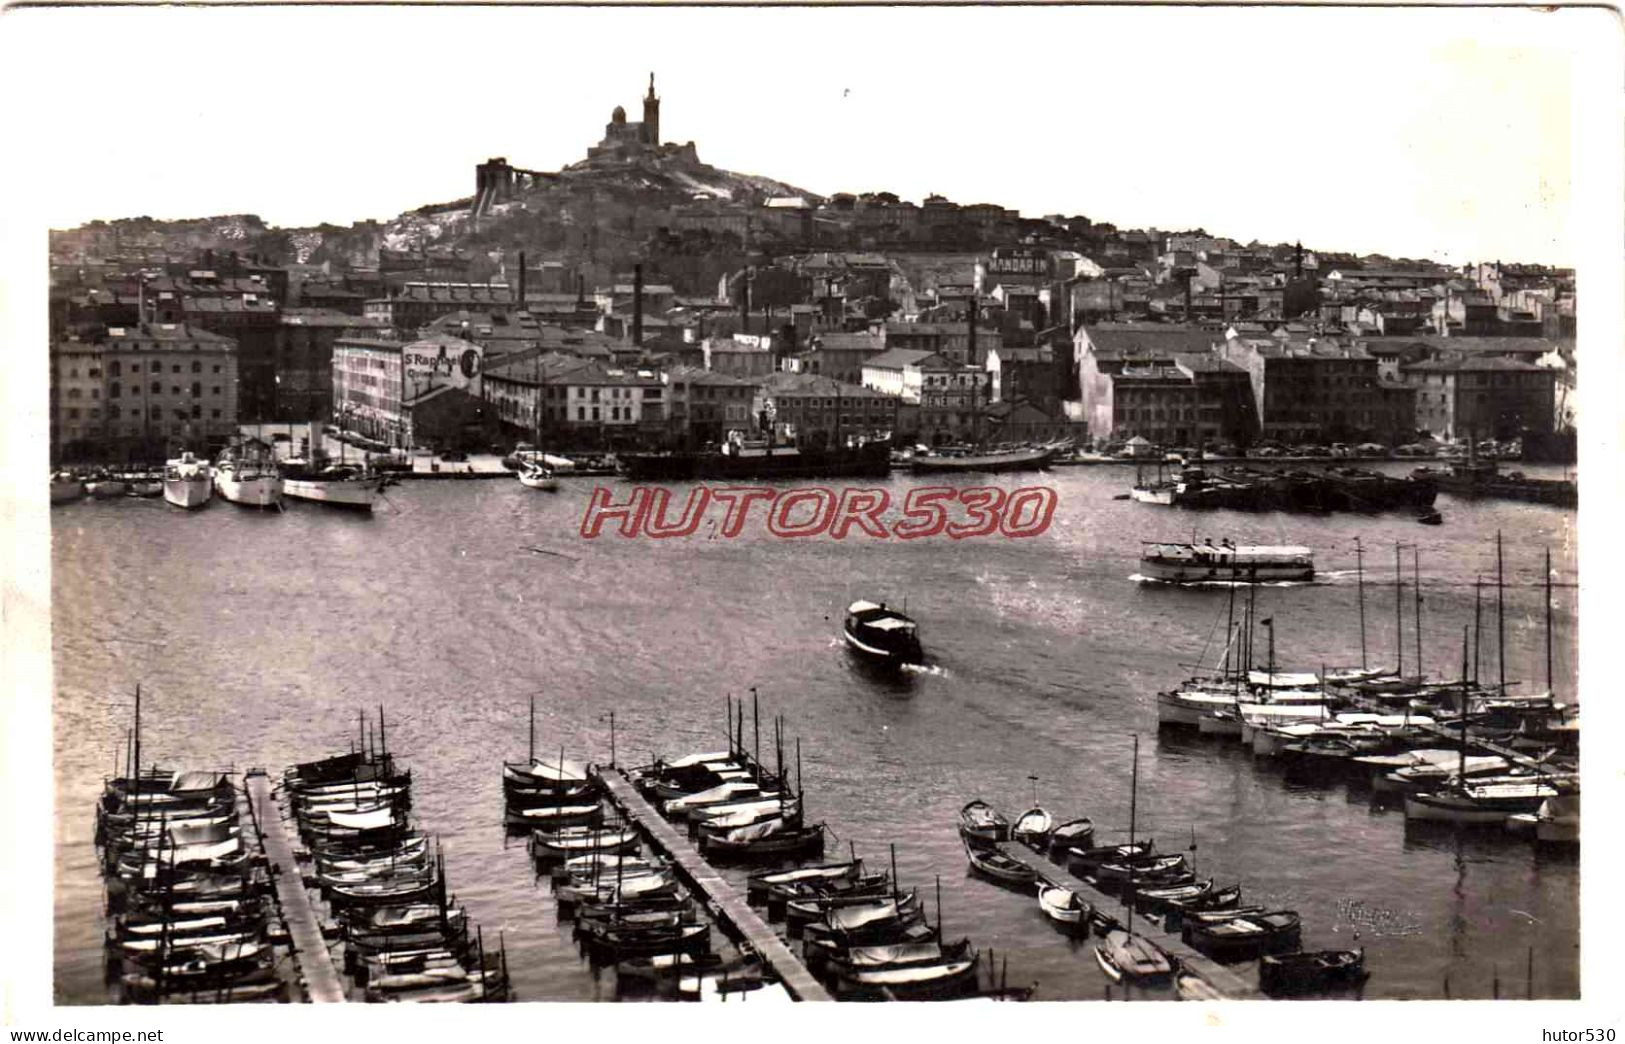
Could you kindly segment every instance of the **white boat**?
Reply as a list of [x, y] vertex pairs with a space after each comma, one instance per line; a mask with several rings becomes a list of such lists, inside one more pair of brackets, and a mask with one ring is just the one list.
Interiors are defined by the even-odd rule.
[[1578, 844], [1580, 840], [1580, 795], [1576, 793], [1548, 799], [1542, 805], [1536, 814], [1536, 839], [1542, 843], [1559, 844]]
[[[1140, 573], [1149, 579], [1175, 583], [1252, 583], [1312, 580], [1314, 576], [1313, 553], [1310, 548], [1298, 546], [1237, 546], [1226, 540], [1215, 546], [1211, 541], [1200, 544], [1143, 542]], [[1152, 498], [1149, 502], [1163, 503], [1155, 499], [1162, 491], [1150, 488], [1145, 495]], [[1142, 499], [1140, 489], [1135, 490], [1136, 499]]]
[[1038, 904], [1047, 917], [1068, 932], [1080, 933], [1088, 929], [1088, 919], [1093, 910], [1092, 906], [1071, 890], [1041, 883], [1038, 892]]
[[383, 480], [363, 466], [348, 464], [324, 464], [298, 459], [283, 461], [281, 472], [283, 494], [287, 497], [357, 510], [371, 511], [381, 490]]
[[920, 473], [959, 472], [999, 472], [1044, 469], [1059, 450], [1057, 446], [1023, 447], [982, 450], [968, 448], [963, 450], [941, 449], [927, 453], [914, 455], [911, 459], [911, 470]]
[[1216, 710], [1232, 710], [1237, 702], [1237, 696], [1233, 693], [1216, 692], [1193, 689], [1183, 689], [1158, 694], [1158, 706], [1159, 724], [1178, 725], [1199, 729], [1203, 715]]
[[558, 482], [550, 468], [533, 464], [527, 464], [522, 466], [518, 474], [519, 481], [526, 487], [543, 491], [554, 492], [558, 491]]
[[168, 503], [190, 510], [206, 506], [212, 495], [212, 479], [206, 464], [190, 452], [184, 452], [181, 457], [167, 461], [164, 476], [164, 498]]
[[258, 507], [280, 506], [284, 482], [274, 463], [264, 458], [233, 457], [223, 456], [216, 464], [214, 470], [215, 487], [224, 499], [240, 505]]
[[1407, 821], [1428, 821], [1464, 824], [1483, 823], [1503, 823], [1512, 814], [1537, 810], [1545, 800], [1559, 796], [1560, 792], [1552, 783], [1534, 780], [1520, 782], [1468, 783], [1435, 792], [1407, 795], [1403, 804]]
[[69, 502], [82, 498], [86, 492], [85, 485], [78, 477], [66, 472], [52, 473], [50, 485], [50, 496], [52, 504]]

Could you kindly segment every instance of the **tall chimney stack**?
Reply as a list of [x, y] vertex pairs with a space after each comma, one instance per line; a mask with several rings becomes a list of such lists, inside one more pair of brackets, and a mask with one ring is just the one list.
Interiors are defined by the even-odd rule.
[[1188, 272], [1186, 276], [1185, 285], [1185, 309], [1184, 319], [1187, 324], [1192, 321], [1192, 286], [1195, 276], [1195, 272]]
[[968, 355], [967, 363], [971, 365], [977, 365], [977, 303], [976, 294], [973, 288], [972, 295], [968, 303], [967, 311]]
[[523, 311], [526, 307], [526, 255], [524, 251], [520, 251], [518, 256], [519, 266], [518, 293], [518, 308]]
[[635, 347], [641, 348], [643, 341], [643, 269], [641, 263], [634, 265], [633, 298], [632, 340]]

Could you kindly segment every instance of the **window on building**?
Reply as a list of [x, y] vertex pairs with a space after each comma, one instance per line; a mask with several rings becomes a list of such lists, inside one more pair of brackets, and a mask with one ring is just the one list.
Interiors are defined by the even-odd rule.
[[201, 406], [194, 404], [191, 408], [191, 416], [194, 418], [201, 418]]
[[90, 391], [92, 400], [99, 400], [100, 394], [99, 395], [100, 390], [96, 388], [92, 388]]
[[89, 411], [89, 415], [90, 419], [99, 419], [100, 416], [100, 412], [98, 408], [91, 408]]
[[583, 406], [577, 406], [577, 420], [586, 420], [586, 408]]
[[191, 373], [201, 373], [201, 361], [193, 361], [191, 365]]
[[156, 395], [161, 393], [161, 382], [157, 381], [152, 381], [150, 387], [150, 393]]
[[109, 406], [107, 415], [109, 420], [115, 420], [120, 418], [121, 412], [119, 406]]
[[211, 413], [212, 418], [216, 419], [220, 418], [222, 414], [220, 409], [213, 409]]
[[201, 382], [194, 382], [191, 386], [191, 395], [194, 397], [200, 397], [202, 394], [202, 387]]
[[67, 413], [69, 419], [78, 419], [79, 415], [79, 410], [76, 408], [68, 408]]
[[221, 367], [217, 364], [212, 367], [212, 373], [221, 373]]
[[211, 390], [211, 394], [216, 395], [221, 394], [221, 386], [212, 386]]
[[72, 399], [77, 399], [81, 397], [81, 391], [78, 387], [68, 389], [67, 394], [67, 398]]
[[109, 363], [109, 376], [121, 376], [121, 363], [116, 360]]
[[100, 377], [101, 373], [100, 368], [93, 367], [87, 370], [87, 376], [93, 378]]
[[600, 412], [600, 408], [594, 405], [591, 412], [592, 413], [591, 420], [597, 421], [601, 419]]
[[182, 373], [181, 368], [179, 364], [174, 364], [172, 368], [172, 373], [177, 374]]

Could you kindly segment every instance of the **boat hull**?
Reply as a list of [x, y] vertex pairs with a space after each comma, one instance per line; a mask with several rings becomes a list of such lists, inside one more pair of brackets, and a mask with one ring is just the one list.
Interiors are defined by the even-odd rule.
[[74, 501], [83, 497], [86, 491], [83, 483], [78, 480], [52, 480], [50, 488], [51, 504], [64, 503]]
[[247, 478], [238, 478], [217, 473], [215, 480], [216, 489], [225, 500], [238, 505], [263, 508], [280, 505], [282, 494], [282, 480], [276, 476], [262, 476]]
[[284, 478], [283, 483], [283, 495], [289, 498], [323, 504], [334, 507], [360, 511], [372, 511], [379, 492], [379, 480], [374, 478], [326, 480]]
[[212, 485], [208, 475], [201, 475], [176, 478], [165, 478], [164, 483], [164, 498], [167, 503], [189, 510], [199, 509], [207, 505], [212, 496]]
[[1040, 448], [1007, 453], [972, 454], [960, 457], [913, 457], [911, 467], [914, 472], [927, 474], [973, 472], [984, 473], [995, 473], [1042, 469], [1048, 466], [1056, 451], [1052, 448]]

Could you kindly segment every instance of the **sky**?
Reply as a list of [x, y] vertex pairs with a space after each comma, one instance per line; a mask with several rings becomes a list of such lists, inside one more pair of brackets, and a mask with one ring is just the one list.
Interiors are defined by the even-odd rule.
[[1130, 227], [1197, 228], [1236, 238], [1461, 261], [1498, 259], [1573, 264], [1579, 233], [1571, 179], [1583, 64], [1618, 55], [1619, 25], [1604, 11], [1129, 8], [552, 8], [8, 9], [0, 26], [0, 88], [23, 103], [4, 115], [10, 140], [30, 143], [19, 171], [32, 211], [54, 228], [119, 216], [183, 217], [250, 212], [283, 226], [377, 218], [472, 194], [474, 163], [498, 154], [525, 168], [552, 170], [583, 157], [618, 103], [636, 120], [649, 72], [656, 74], [666, 141], [696, 141], [701, 159], [724, 168], [774, 177], [821, 194], [886, 189], [918, 202], [933, 191], [960, 202], [995, 202], [1034, 216], [1059, 212]]

